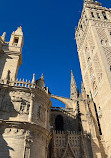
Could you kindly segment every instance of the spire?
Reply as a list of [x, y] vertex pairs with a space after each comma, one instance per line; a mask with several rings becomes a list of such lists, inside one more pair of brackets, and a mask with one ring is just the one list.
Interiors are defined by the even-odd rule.
[[77, 98], [77, 88], [76, 84], [72, 70], [71, 71], [71, 78], [70, 91], [70, 98], [72, 99]]
[[44, 80], [44, 76], [42, 72], [41, 79], [43, 82]]
[[12, 32], [9, 44], [9, 50], [12, 51], [21, 52], [22, 51], [23, 41], [23, 36], [22, 27], [21, 26], [17, 28], [17, 30]]
[[23, 36], [22, 27], [20, 27], [22, 26], [18, 27], [16, 31], [15, 32], [14, 31], [15, 35], [21, 36], [19, 35]]

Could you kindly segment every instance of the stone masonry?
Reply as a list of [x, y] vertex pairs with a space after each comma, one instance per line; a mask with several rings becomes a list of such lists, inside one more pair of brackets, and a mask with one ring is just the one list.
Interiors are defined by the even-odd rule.
[[[5, 33], [1, 36], [0, 41], [1, 46], [0, 49], [0, 66], [1, 64], [0, 71], [0, 157], [3, 158], [46, 158], [47, 156], [48, 145], [50, 136], [49, 115], [51, 106], [50, 95], [48, 88], [44, 85], [43, 75], [39, 81], [35, 81], [35, 73], [33, 76], [32, 82], [23, 79], [22, 81], [16, 79], [17, 74], [19, 66], [22, 64], [22, 55], [23, 35], [22, 28], [18, 27], [16, 31], [12, 33], [11, 37], [10, 42], [5, 42]], [[36, 82], [39, 84], [37, 86]]]
[[76, 39], [78, 52], [83, 80], [84, 86], [86, 90], [87, 94], [88, 94], [92, 97], [96, 107], [99, 117], [98, 119], [100, 123], [99, 125], [101, 129], [101, 136], [105, 143], [104, 147], [106, 152], [109, 157], [111, 156], [111, 140], [110, 142], [111, 134], [111, 105], [110, 107], [111, 99], [111, 9], [106, 8], [101, 6], [101, 4], [96, 1], [92, 0], [85, 0], [84, 4], [83, 9], [76, 33]]
[[[9, 42], [5, 42], [5, 32], [0, 38], [0, 158], [111, 158], [111, 108], [110, 104], [111, 100], [111, 9], [103, 7], [99, 2], [92, 0], [84, 0], [83, 9], [79, 23], [75, 34], [83, 81], [81, 84], [81, 94], [77, 89], [76, 83], [72, 71], [71, 72], [70, 98], [53, 95], [50, 93], [48, 87], [45, 87], [44, 77], [42, 73], [41, 79], [35, 80], [35, 74], [33, 74], [32, 82], [23, 79], [18, 80], [17, 75], [19, 67], [22, 63], [22, 56], [23, 36], [22, 27], [18, 27], [12, 34]], [[64, 103], [66, 107], [51, 107], [52, 104], [50, 98], [56, 99]]]

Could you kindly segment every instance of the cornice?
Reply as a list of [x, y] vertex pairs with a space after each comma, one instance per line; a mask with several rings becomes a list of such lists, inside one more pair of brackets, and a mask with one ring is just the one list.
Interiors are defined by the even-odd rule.
[[51, 132], [47, 129], [43, 127], [38, 124], [31, 122], [25, 122], [15, 121], [1, 120], [0, 118], [0, 126], [2, 126], [2, 125], [6, 127], [7, 125], [7, 127], [20, 128], [27, 130], [30, 130], [32, 132], [38, 132], [46, 136], [46, 138], [49, 134]]

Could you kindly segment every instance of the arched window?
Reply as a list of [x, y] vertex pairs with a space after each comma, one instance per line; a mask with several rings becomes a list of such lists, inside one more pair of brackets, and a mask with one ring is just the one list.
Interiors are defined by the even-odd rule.
[[110, 72], [111, 70], [111, 64], [110, 66]]
[[91, 62], [91, 58], [89, 56], [87, 60], [88, 63]]
[[101, 40], [101, 44], [103, 45], [103, 40]]
[[92, 11], [91, 14], [92, 18], [94, 18], [94, 13]]
[[58, 115], [55, 120], [55, 130], [59, 131], [63, 131], [64, 129], [64, 124], [63, 117], [60, 115]]
[[83, 31], [83, 27], [81, 23], [80, 27]]
[[107, 19], [106, 13], [104, 12], [102, 12], [104, 19]]
[[100, 16], [98, 12], [97, 15], [98, 19], [100, 19]]
[[108, 42], [109, 41], [105, 40], [105, 44], [107, 47]]

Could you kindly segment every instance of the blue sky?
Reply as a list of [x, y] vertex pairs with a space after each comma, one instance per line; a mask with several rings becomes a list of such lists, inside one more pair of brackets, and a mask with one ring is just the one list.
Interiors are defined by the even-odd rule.
[[[37, 74], [36, 75], [36, 79], [40, 78], [41, 74], [44, 74], [46, 86], [49, 87], [52, 94], [58, 95], [66, 97], [70, 97], [70, 74], [72, 69], [74, 74], [78, 89], [80, 90], [82, 77], [81, 78], [81, 74], [76, 46], [76, 42], [74, 38], [75, 34], [75, 28], [77, 25], [80, 18], [81, 13], [83, 5], [83, 0], [30, 0], [32, 1], [21, 0], [17, 1], [13, 0], [8, 1], [6, 0], [1, 1], [0, 16], [1, 14], [0, 34], [2, 35], [3, 31], [7, 33], [6, 40], [9, 41], [11, 33], [17, 29], [17, 27], [21, 25], [23, 29], [24, 35], [23, 58], [23, 63], [19, 70], [18, 74], [18, 78], [24, 78], [30, 80], [32, 80], [33, 73]], [[111, 0], [100, 0], [103, 6], [111, 8]], [[62, 106], [62, 104], [52, 99], [53, 106]]]

